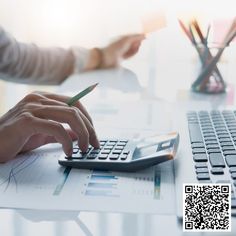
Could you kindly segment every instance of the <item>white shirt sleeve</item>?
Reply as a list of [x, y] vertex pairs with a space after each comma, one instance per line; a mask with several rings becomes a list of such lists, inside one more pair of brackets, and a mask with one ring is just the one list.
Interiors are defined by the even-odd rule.
[[18, 42], [0, 27], [0, 78], [9, 81], [14, 81], [23, 83], [42, 84], [59, 84], [63, 81], [70, 75], [71, 71], [78, 73], [82, 71], [88, 59], [89, 54], [89, 50], [87, 49], [77, 47], [77, 48], [64, 49], [62, 48], [41, 48], [33, 44], [27, 44]]

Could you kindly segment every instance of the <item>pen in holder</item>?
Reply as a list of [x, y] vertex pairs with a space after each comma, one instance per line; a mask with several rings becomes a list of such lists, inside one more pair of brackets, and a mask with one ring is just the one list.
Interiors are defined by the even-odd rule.
[[[192, 90], [196, 92], [209, 93], [214, 93], [212, 94], [218, 93], [225, 92], [226, 86], [225, 82], [219, 69], [217, 65], [220, 59], [220, 57], [219, 56], [218, 60], [214, 60], [214, 56], [212, 55], [211, 50], [212, 49], [207, 46], [202, 46], [201, 44], [201, 48], [199, 53], [199, 57], [201, 61], [201, 69], [199, 74], [197, 78], [192, 85]], [[217, 63], [215, 63], [211, 66], [212, 59], [213, 60]], [[219, 51], [221, 48], [217, 47], [219, 48], [214, 48]]]
[[217, 65], [225, 48], [227, 47], [236, 35], [236, 20], [235, 18], [229, 30], [226, 35], [224, 40], [221, 46], [217, 48], [217, 52], [214, 56], [211, 52], [211, 48], [209, 48], [208, 40], [210, 28], [210, 25], [207, 30], [206, 36], [204, 36], [201, 30], [197, 21], [195, 20], [190, 23], [188, 29], [181, 20], [179, 20], [180, 25], [183, 30], [193, 45], [197, 52], [201, 63], [201, 71], [199, 75], [192, 85], [192, 90], [196, 92], [207, 93], [215, 94], [225, 92], [226, 85]]

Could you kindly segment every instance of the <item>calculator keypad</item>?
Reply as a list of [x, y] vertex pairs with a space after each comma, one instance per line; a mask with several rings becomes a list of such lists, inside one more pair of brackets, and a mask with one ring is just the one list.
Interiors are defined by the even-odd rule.
[[94, 160], [108, 160], [115, 161], [119, 160], [124, 161], [126, 160], [130, 152], [130, 151], [126, 149], [127, 144], [129, 140], [100, 140], [100, 149], [96, 149], [90, 146], [86, 152], [84, 153], [79, 149], [77, 143], [73, 148], [73, 153], [71, 157], [66, 157], [66, 159]]

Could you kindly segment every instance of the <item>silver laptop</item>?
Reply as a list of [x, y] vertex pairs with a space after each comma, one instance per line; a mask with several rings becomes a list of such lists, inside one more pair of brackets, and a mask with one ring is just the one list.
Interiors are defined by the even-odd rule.
[[[174, 117], [174, 128], [179, 131], [180, 138], [179, 149], [174, 162], [176, 196], [177, 216], [181, 218], [183, 217], [183, 183], [202, 183], [206, 182], [219, 183], [231, 183], [232, 193], [231, 205], [232, 205], [231, 211], [232, 215], [236, 215], [236, 179], [234, 179], [231, 171], [235, 171], [236, 167], [235, 160], [236, 162], [236, 111], [231, 110], [225, 111], [213, 111], [209, 109], [202, 111], [198, 110], [190, 111], [183, 109], [181, 111], [177, 111]], [[205, 165], [209, 173], [197, 174], [197, 166]], [[215, 156], [221, 158], [215, 164], [215, 159], [211, 158]], [[213, 131], [216, 133], [214, 137]], [[209, 147], [212, 147], [209, 152]]]

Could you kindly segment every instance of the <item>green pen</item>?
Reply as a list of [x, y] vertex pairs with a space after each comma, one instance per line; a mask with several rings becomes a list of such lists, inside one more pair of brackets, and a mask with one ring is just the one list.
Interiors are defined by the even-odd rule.
[[98, 84], [98, 83], [95, 84], [90, 86], [85, 89], [70, 99], [67, 103], [68, 106], [72, 106], [80, 99], [86, 95], [94, 89]]

